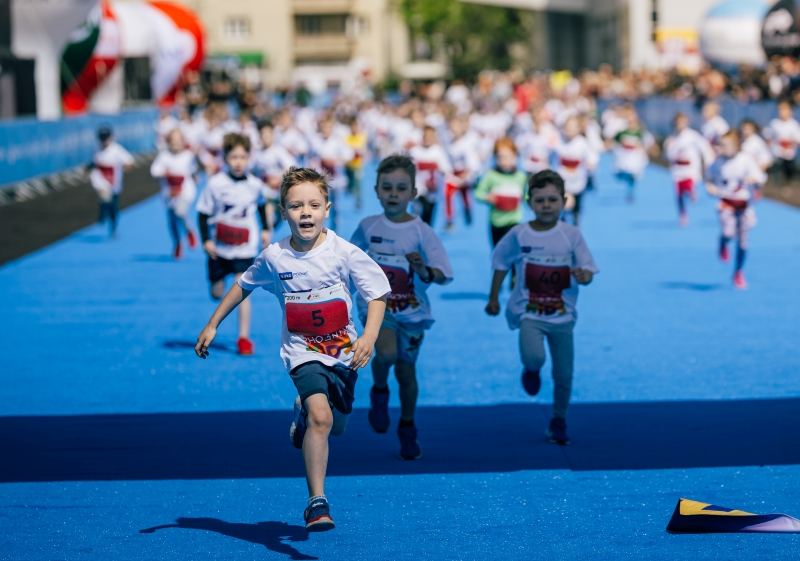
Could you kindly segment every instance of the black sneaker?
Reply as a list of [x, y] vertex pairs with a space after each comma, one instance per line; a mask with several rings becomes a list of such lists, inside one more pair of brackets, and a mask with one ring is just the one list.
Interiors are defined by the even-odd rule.
[[419, 460], [422, 456], [422, 452], [417, 439], [418, 432], [416, 427], [412, 426], [408, 427], [398, 427], [398, 436], [400, 441], [401, 447], [399, 455], [402, 460]]
[[385, 393], [375, 393], [374, 388], [370, 390], [370, 408], [368, 412], [368, 422], [373, 431], [380, 434], [386, 433], [390, 426], [390, 419], [388, 409], [389, 399], [390, 395], [388, 391]]
[[566, 445], [570, 444], [570, 441], [566, 431], [566, 423], [564, 419], [558, 418], [552, 418], [548, 429], [546, 430], [545, 434], [551, 444], [552, 443], [562, 445]]
[[529, 395], [534, 396], [538, 394], [541, 386], [541, 379], [539, 371], [532, 371], [525, 369], [522, 374], [522, 384], [525, 390]]
[[301, 403], [299, 396], [294, 403], [294, 412], [295, 416], [290, 428], [290, 440], [295, 448], [302, 449], [304, 438], [307, 428], [307, 418], [308, 414], [305, 408]]
[[307, 532], [324, 532], [336, 528], [330, 513], [329, 505], [325, 497], [318, 497], [304, 510], [304, 518]]

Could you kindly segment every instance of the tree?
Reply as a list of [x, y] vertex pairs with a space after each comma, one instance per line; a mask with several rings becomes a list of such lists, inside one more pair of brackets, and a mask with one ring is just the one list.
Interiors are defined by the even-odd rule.
[[400, 0], [400, 10], [410, 29], [412, 45], [428, 44], [431, 58], [445, 59], [450, 65], [453, 77], [467, 81], [473, 81], [481, 71], [487, 69], [508, 70], [515, 66], [530, 71], [532, 61], [530, 46], [533, 32], [534, 16], [532, 12], [518, 9], [467, 3], [456, 0]]

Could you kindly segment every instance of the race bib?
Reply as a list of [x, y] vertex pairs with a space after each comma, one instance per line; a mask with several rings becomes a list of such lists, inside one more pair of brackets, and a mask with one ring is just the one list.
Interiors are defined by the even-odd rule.
[[404, 256], [385, 254], [377, 254], [369, 253], [373, 260], [381, 267], [390, 283], [391, 291], [387, 298], [387, 310], [395, 314], [407, 312], [419, 307], [419, 303], [416, 297], [414, 283], [414, 275], [409, 262]]
[[780, 147], [786, 150], [789, 150], [794, 148], [795, 144], [792, 140], [779, 140], [778, 143]]
[[164, 177], [169, 188], [170, 197], [178, 197], [181, 193], [184, 180], [184, 176], [174, 175], [169, 175], [169, 174]]
[[309, 338], [322, 337], [336, 333], [345, 329], [349, 324], [349, 317], [344, 288], [340, 283], [331, 287], [311, 292], [284, 293], [287, 328], [291, 333]]
[[417, 166], [424, 184], [429, 192], [435, 191], [437, 188], [436, 178], [435, 173], [438, 168], [435, 162], [419, 162]]
[[581, 161], [580, 160], [572, 159], [561, 158], [560, 161], [561, 166], [567, 171], [571, 173], [571, 172], [575, 172], [580, 165]]
[[562, 291], [571, 287], [571, 279], [570, 266], [572, 259], [571, 255], [560, 257], [529, 257], [525, 264], [525, 285], [529, 293], [529, 301], [525, 311], [541, 315], [563, 314], [567, 313], [562, 296]]
[[227, 245], [232, 245], [237, 246], [247, 244], [249, 241], [250, 232], [248, 228], [242, 228], [220, 222], [216, 224], [216, 240], [221, 243]]
[[505, 185], [499, 185], [492, 189], [491, 191], [494, 201], [494, 206], [498, 211], [509, 212], [517, 210], [519, 208], [522, 198], [522, 191], [517, 185], [511, 184], [507, 184]]
[[97, 165], [97, 168], [105, 179], [111, 184], [113, 185], [114, 183], [115, 172], [115, 168], [111, 166], [107, 166]]

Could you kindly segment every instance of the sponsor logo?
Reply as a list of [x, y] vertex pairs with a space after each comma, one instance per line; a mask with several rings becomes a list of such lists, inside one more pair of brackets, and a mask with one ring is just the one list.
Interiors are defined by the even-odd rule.
[[300, 272], [293, 272], [291, 273], [295, 276], [293, 277], [306, 277], [310, 274], [309, 273], [308, 271], [302, 271]]
[[319, 299], [321, 296], [321, 294], [317, 293], [309, 293], [306, 299], [308, 300], [312, 300]]
[[521, 248], [521, 252], [524, 253], [530, 253], [532, 249], [531, 246], [522, 246]]
[[279, 272], [279, 276], [280, 280], [289, 280], [293, 279], [293, 273], [291, 272]]
[[382, 243], [383, 239], [382, 237], [378, 236], [371, 236], [370, 241], [372, 243]]
[[297, 295], [286, 295], [285, 298], [288, 301], [299, 301], [303, 298], [301, 296]]
[[309, 275], [308, 271], [302, 271], [300, 272], [279, 272], [279, 276], [280, 280], [292, 280], [293, 278], [306, 277]]

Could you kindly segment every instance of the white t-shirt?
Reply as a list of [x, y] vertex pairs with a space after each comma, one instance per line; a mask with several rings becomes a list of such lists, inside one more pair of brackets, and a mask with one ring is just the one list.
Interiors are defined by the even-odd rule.
[[447, 151], [452, 163], [454, 179], [452, 177], [447, 180], [457, 185], [465, 184], [469, 185], [473, 184], [480, 171], [481, 163], [478, 153], [478, 148], [475, 142], [475, 138], [468, 135], [463, 135], [462, 137], [448, 145]]
[[726, 200], [745, 203], [751, 199], [750, 186], [757, 185], [762, 185], [767, 181], [767, 176], [750, 153], [740, 152], [731, 159], [721, 155], [710, 168], [708, 174], [708, 180], [716, 186], [719, 191], [717, 196]]
[[749, 154], [754, 157], [762, 169], [767, 168], [774, 163], [774, 157], [768, 145], [760, 135], [756, 134], [752, 134], [742, 142], [741, 147], [742, 151]]
[[725, 119], [719, 115], [716, 115], [704, 123], [701, 128], [702, 135], [714, 146], [718, 146], [722, 136], [726, 134], [731, 128]]
[[428, 147], [418, 146], [414, 146], [409, 152], [409, 156], [415, 163], [417, 170], [415, 181], [415, 185], [420, 197], [424, 197], [429, 200], [434, 201], [442, 175], [451, 175], [453, 171], [449, 158], [442, 147], [438, 143]]
[[555, 148], [555, 153], [558, 158], [558, 166], [557, 171], [564, 180], [566, 192], [576, 195], [582, 193], [586, 188], [589, 171], [597, 166], [600, 157], [590, 146], [585, 137], [579, 135], [568, 141], [564, 141]]
[[198, 212], [209, 216], [209, 225], [213, 226], [212, 238], [214, 239], [218, 256], [225, 259], [252, 258], [258, 254], [260, 243], [260, 227], [257, 206], [265, 204], [266, 200], [274, 197], [274, 193], [260, 180], [249, 174], [237, 181], [226, 172], [216, 174], [210, 178], [198, 201], [196, 208]]
[[248, 291], [260, 287], [276, 296], [283, 310], [281, 356], [288, 371], [307, 362], [316, 361], [332, 366], [339, 365], [348, 366], [352, 360], [351, 346], [358, 336], [352, 320], [351, 284], [358, 292], [359, 296], [370, 302], [391, 292], [389, 282], [380, 267], [364, 252], [352, 244], [340, 238], [331, 230], [326, 230], [326, 239], [318, 247], [305, 253], [295, 251], [290, 244], [290, 236], [268, 246], [239, 280], [239, 285]]
[[704, 167], [710, 166], [715, 159], [716, 155], [709, 141], [698, 132], [687, 127], [677, 135], [670, 136], [664, 143], [664, 154], [670, 165], [670, 171], [675, 182], [690, 180], [696, 183], [702, 179]]
[[94, 169], [90, 176], [90, 181], [93, 188], [98, 191], [109, 191], [114, 194], [118, 194], [122, 191], [123, 171], [123, 166], [134, 164], [134, 158], [127, 150], [117, 143], [112, 141], [108, 146], [95, 153], [93, 159]]
[[552, 229], [541, 232], [533, 230], [527, 222], [516, 225], [499, 241], [492, 254], [492, 267], [496, 270], [509, 270], [513, 264], [517, 270], [516, 282], [508, 301], [506, 316], [510, 329], [518, 329], [523, 318], [552, 323], [566, 323], [577, 319], [576, 305], [579, 289], [577, 283], [570, 273], [570, 268], [581, 268], [595, 273], [599, 271], [578, 228], [560, 221]]
[[796, 120], [792, 118], [786, 121], [776, 118], [771, 121], [768, 128], [765, 132], [770, 140], [773, 153], [775, 157], [787, 160], [793, 160], [797, 152], [797, 147], [800, 142], [800, 123]]
[[305, 136], [297, 128], [291, 128], [284, 130], [279, 127], [275, 127], [275, 143], [281, 145], [295, 157], [305, 155], [309, 149], [309, 145]]
[[274, 144], [270, 147], [256, 152], [250, 161], [250, 168], [253, 174], [265, 181], [276, 177], [281, 177], [290, 167], [298, 165], [297, 161], [291, 153], [282, 146]]
[[195, 199], [197, 191], [193, 176], [197, 172], [196, 157], [190, 150], [184, 150], [176, 154], [164, 149], [159, 153], [153, 162], [150, 169], [151, 175], [160, 179], [161, 185], [161, 194], [170, 209], [178, 199], [191, 204]]
[[548, 135], [541, 132], [534, 132], [532, 131], [520, 136], [517, 143], [520, 152], [522, 169], [531, 174], [534, 174], [550, 168], [550, 157], [553, 146]]
[[[432, 228], [417, 217], [410, 221], [402, 223], [395, 223], [388, 220], [383, 213], [363, 219], [351, 238], [351, 243], [365, 251], [378, 262], [389, 280], [392, 291], [388, 297], [387, 314], [391, 314], [401, 324], [423, 323], [426, 330], [435, 322], [431, 312], [427, 290], [430, 285], [419, 281], [404, 255], [415, 252], [419, 253], [429, 267], [441, 270], [449, 284], [453, 278], [452, 267], [442, 243]], [[358, 305], [362, 322], [366, 319], [366, 301], [359, 297]]]
[[331, 134], [330, 138], [325, 139], [320, 136], [313, 138], [311, 143], [312, 161], [312, 167], [330, 176], [329, 184], [332, 189], [340, 190], [347, 187], [347, 178], [345, 170], [345, 164], [353, 160], [355, 156], [355, 152], [343, 139], [338, 136]]

